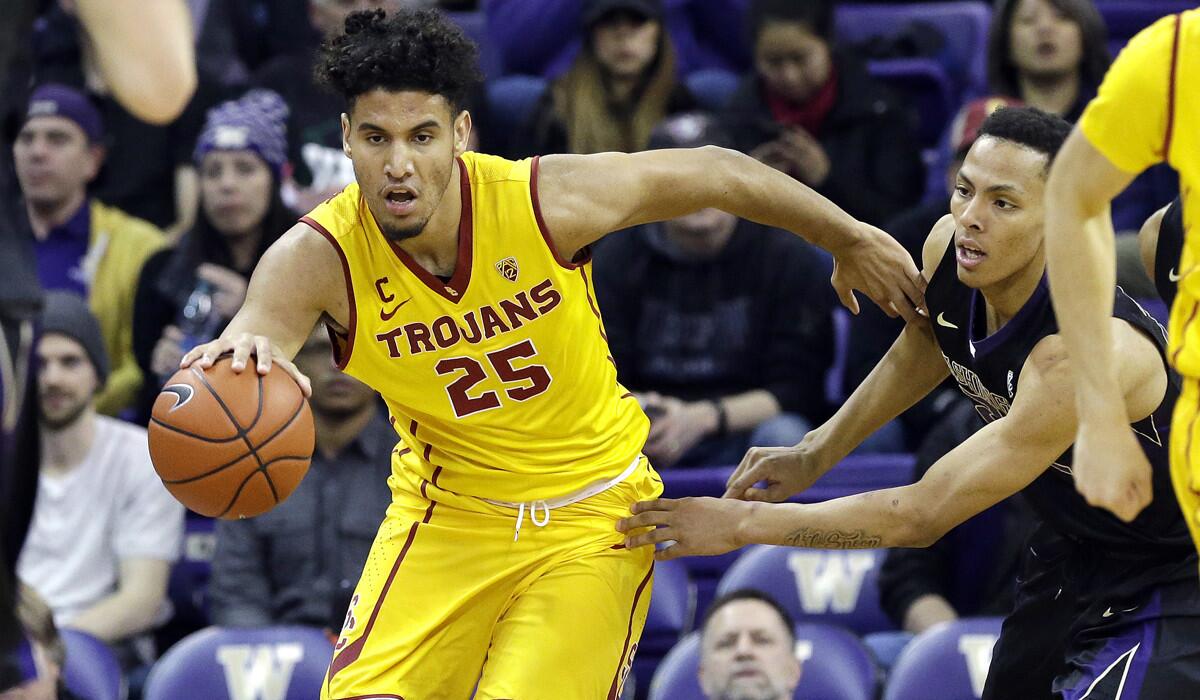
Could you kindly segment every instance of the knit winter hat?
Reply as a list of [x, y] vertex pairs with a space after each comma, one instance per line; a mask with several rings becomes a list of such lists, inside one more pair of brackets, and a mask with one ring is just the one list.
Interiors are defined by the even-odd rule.
[[109, 360], [104, 344], [102, 332], [98, 321], [83, 298], [75, 294], [61, 291], [51, 291], [46, 294], [42, 317], [42, 334], [57, 333], [65, 335], [75, 340], [82, 345], [93, 365], [101, 386], [106, 382], [109, 372]]
[[37, 117], [50, 116], [63, 117], [77, 124], [91, 143], [101, 142], [104, 137], [103, 121], [100, 112], [83, 92], [62, 84], [47, 83], [36, 88], [30, 97], [25, 117], [25, 123]]
[[206, 154], [213, 150], [252, 150], [278, 175], [287, 158], [286, 121], [290, 111], [283, 98], [273, 91], [255, 88], [238, 99], [225, 102], [208, 111], [205, 125], [198, 140], [194, 153], [194, 161], [198, 166]]

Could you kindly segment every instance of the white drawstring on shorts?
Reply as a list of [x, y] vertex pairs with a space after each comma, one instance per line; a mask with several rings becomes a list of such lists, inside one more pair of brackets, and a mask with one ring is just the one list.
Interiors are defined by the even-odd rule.
[[[551, 519], [551, 510], [573, 504], [601, 493], [624, 481], [636, 468], [642, 458], [639, 454], [622, 473], [609, 480], [596, 482], [578, 491], [563, 497], [547, 500], [541, 499], [529, 502], [516, 503], [489, 499], [480, 499], [494, 505], [516, 509], [518, 511], [514, 534], [514, 542], [518, 541], [523, 521], [527, 511], [533, 524], [539, 528], [547, 526]], [[539, 507], [545, 515], [540, 519], [537, 514]]]

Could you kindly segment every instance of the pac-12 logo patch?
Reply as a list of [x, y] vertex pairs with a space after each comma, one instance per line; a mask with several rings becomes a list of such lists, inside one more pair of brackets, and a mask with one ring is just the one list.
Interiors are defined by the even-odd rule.
[[509, 281], [516, 282], [519, 272], [519, 267], [515, 258], [510, 256], [496, 262], [495, 267], [499, 274]]

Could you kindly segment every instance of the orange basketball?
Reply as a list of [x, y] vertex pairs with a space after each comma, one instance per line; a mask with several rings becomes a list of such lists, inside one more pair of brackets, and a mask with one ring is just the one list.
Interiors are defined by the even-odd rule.
[[148, 430], [150, 454], [156, 470], [168, 490], [189, 509], [206, 516], [230, 519], [259, 516], [287, 498], [306, 474], [314, 447], [313, 416], [298, 384], [275, 364], [266, 376], [257, 373], [252, 360], [241, 373], [232, 372], [230, 356], [223, 356], [205, 372], [194, 365], [173, 375], [155, 401]]

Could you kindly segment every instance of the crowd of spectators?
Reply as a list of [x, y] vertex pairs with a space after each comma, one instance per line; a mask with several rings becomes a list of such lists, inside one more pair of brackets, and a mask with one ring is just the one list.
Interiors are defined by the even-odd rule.
[[[82, 629], [112, 644], [127, 671], [154, 660], [153, 630], [171, 615], [166, 593], [170, 566], [180, 556], [185, 514], [155, 479], [145, 452], [145, 425], [158, 390], [190, 346], [217, 336], [244, 300], [248, 280], [261, 255], [297, 218], [350, 183], [355, 175], [342, 150], [342, 105], [311, 79], [316, 47], [357, 10], [441, 6], [483, 42], [489, 82], [472, 95], [473, 145], [512, 156], [715, 146], [738, 149], [812, 187], [855, 217], [892, 233], [917, 260], [927, 232], [948, 210], [948, 190], [983, 118], [999, 106], [1028, 104], [1075, 121], [1098, 86], [1115, 50], [1096, 0], [996, 0], [983, 53], [984, 85], [952, 75], [951, 108], [940, 114], [917, 108], [921, 98], [877, 69], [881, 58], [935, 57], [948, 39], [927, 25], [902, 26], [886, 46], [841, 40], [835, 0], [306, 0], [190, 0], [199, 84], [182, 115], [167, 124], [150, 123], [115, 99], [71, 0], [43, 0], [32, 28], [29, 57], [3, 82], [12, 93], [0, 118], [4, 201], [15, 202], [13, 228], [31, 244], [41, 287], [51, 292], [43, 320], [37, 385], [43, 453], [34, 522], [18, 568], [31, 600], [44, 600], [58, 625]], [[595, 288], [620, 379], [640, 400], [653, 426], [645, 451], [669, 482], [673, 469], [735, 465], [749, 446], [794, 445], [862, 381], [899, 332], [901, 323], [870, 306], [850, 319], [829, 288], [830, 257], [794, 236], [714, 209], [614, 235], [594, 250]], [[306, 624], [335, 632], [390, 495], [386, 483], [394, 436], [374, 395], [329, 362], [329, 341], [315, 333], [296, 361], [313, 380], [317, 446], [312, 470], [288, 502], [263, 518], [217, 526], [210, 616], [224, 625]], [[1027, 512], [1006, 502], [927, 552], [891, 552], [883, 570], [883, 605], [899, 627], [915, 632], [960, 615], [1003, 611]], [[936, 393], [863, 447], [863, 451], [916, 451], [919, 472], [980, 424], [953, 390]], [[703, 644], [714, 660], [745, 643], [737, 629], [761, 625], [785, 652], [794, 641], [788, 615], [751, 592], [720, 601]], [[1160, 165], [1141, 176], [1113, 206], [1115, 229], [1132, 233], [1178, 195], [1175, 174]], [[950, 580], [946, 572], [982, 538], [996, 555], [977, 581]], [[504, 76], [528, 75], [537, 88], [520, 101], [503, 91]], [[716, 660], [705, 671], [705, 690], [722, 684]], [[799, 672], [785, 666], [777, 683], [790, 693]]]

